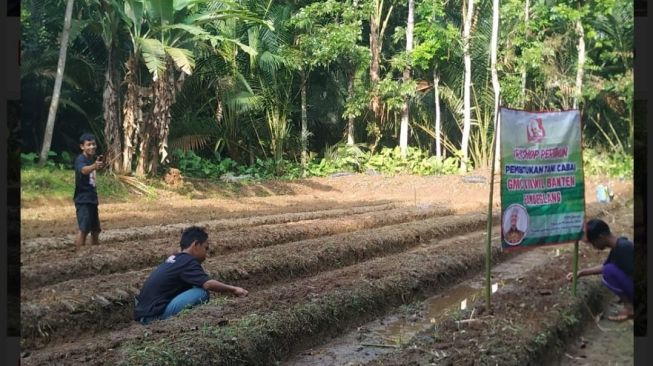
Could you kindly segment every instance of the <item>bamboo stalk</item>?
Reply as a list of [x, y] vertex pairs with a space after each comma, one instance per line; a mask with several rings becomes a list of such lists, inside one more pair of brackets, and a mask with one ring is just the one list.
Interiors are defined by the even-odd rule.
[[577, 240], [574, 245], [573, 267], [573, 277], [572, 292], [575, 297], [577, 294], [578, 268], [579, 245], [579, 244], [578, 240]]
[[[486, 291], [486, 303], [489, 311], [491, 307], [491, 239], [492, 231], [492, 211], [494, 187], [494, 176], [497, 150], [493, 145], [492, 152], [491, 170], [490, 173], [490, 188], [486, 229], [487, 233], [486, 242]], [[499, 98], [496, 98], [495, 103], [495, 124], [493, 144], [497, 144], [497, 135], [499, 119], [499, 110], [498, 106], [499, 102]]]

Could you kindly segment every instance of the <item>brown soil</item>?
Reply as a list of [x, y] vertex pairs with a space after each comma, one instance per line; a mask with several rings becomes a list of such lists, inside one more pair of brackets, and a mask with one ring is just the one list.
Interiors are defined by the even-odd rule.
[[[454, 235], [470, 229], [477, 230], [485, 225], [485, 216], [476, 214], [423, 220], [353, 233], [294, 242], [286, 244], [251, 250], [244, 253], [236, 253], [207, 260], [203, 266], [209, 273], [224, 281], [238, 283], [249, 288], [263, 285], [280, 280], [302, 276], [363, 261], [376, 256], [404, 250], [432, 238]], [[30, 348], [34, 339], [39, 343], [52, 339], [65, 339], [69, 333], [69, 328], [84, 329], [89, 326], [102, 328], [101, 319], [104, 309], [113, 308], [112, 312], [124, 314], [123, 321], [130, 318], [124, 312], [131, 309], [124, 303], [135, 295], [152, 268], [130, 273], [126, 276], [122, 274], [96, 277], [92, 279], [70, 281], [23, 293], [23, 317], [38, 320], [23, 325], [23, 345]], [[85, 323], [71, 322], [68, 313], [75, 313], [78, 320], [86, 319]], [[48, 329], [48, 335], [44, 337], [41, 333], [42, 328]], [[96, 292], [101, 288], [105, 288], [104, 292]], [[112, 324], [116, 321], [115, 315]]]
[[[129, 270], [135, 270], [158, 264], [168, 256], [178, 250], [178, 244], [171, 241], [170, 237], [154, 232], [150, 238], [141, 238], [135, 241], [105, 241], [102, 245], [84, 248], [80, 253], [71, 253], [70, 247], [65, 250], [40, 251], [24, 255], [22, 259], [23, 267], [21, 272], [23, 287], [30, 289], [75, 278], [89, 277]], [[448, 214], [449, 210], [438, 208], [414, 209], [416, 208], [390, 210], [345, 216], [340, 218], [317, 220], [305, 220], [283, 224], [263, 225], [249, 228], [244, 224], [242, 229], [220, 231], [213, 222], [203, 225], [209, 232], [219, 232], [219, 237], [211, 239], [211, 252], [220, 256], [248, 249], [263, 247], [324, 236], [395, 224]], [[147, 250], [135, 250], [147, 239]], [[256, 219], [261, 222], [264, 217]], [[47, 257], [47, 263], [42, 261]]]
[[[220, 357], [210, 362], [201, 351], [195, 363], [221, 363], [263, 346], [248, 362], [281, 359], [297, 349], [291, 341], [301, 345], [319, 342], [321, 332], [326, 331], [334, 334], [388, 308], [411, 300], [441, 288], [481, 265], [484, 251], [482, 242], [488, 190], [487, 184], [464, 183], [461, 176], [439, 177], [372, 177], [359, 175], [292, 182], [272, 182], [242, 186], [238, 195], [194, 200], [170, 194], [159, 200], [101, 204], [100, 215], [104, 230], [100, 247], [87, 247], [78, 255], [69, 251], [75, 228], [74, 210], [67, 206], [48, 206], [25, 208], [21, 211], [23, 240], [22, 301], [23, 345], [26, 351], [25, 364], [90, 364], [141, 361], [152, 352], [153, 361], [159, 358], [157, 342], [172, 342], [171, 351], [205, 348]], [[193, 223], [204, 225], [219, 236], [211, 238], [215, 256], [207, 260], [203, 267], [216, 278], [245, 286], [252, 291], [247, 299], [215, 297], [210, 304], [163, 322], [157, 322], [146, 328], [129, 322], [133, 298], [152, 267], [174, 250], [180, 229]], [[269, 325], [286, 318], [301, 329], [279, 328], [277, 335], [270, 335], [281, 347], [275, 351], [255, 342], [221, 343], [229, 332], [252, 332], [251, 321], [257, 319]], [[319, 318], [334, 302], [358, 301], [362, 306], [325, 319]], [[592, 206], [594, 183], [587, 183], [588, 216], [609, 214], [610, 205]], [[618, 183], [613, 186], [620, 202], [629, 197], [632, 187], [627, 183]], [[309, 309], [318, 319], [304, 324], [295, 317]], [[200, 336], [197, 346], [186, 342]], [[273, 196], [257, 197], [262, 191]], [[208, 330], [215, 333], [204, 340]]]
[[[208, 220], [225, 219], [289, 212], [301, 212], [396, 202], [407, 204], [420, 204], [431, 203], [446, 206], [456, 210], [481, 210], [486, 207], [489, 194], [488, 184], [465, 183], [462, 176], [423, 177], [413, 176], [384, 177], [380, 176], [353, 175], [334, 178], [315, 178], [293, 181], [270, 181], [262, 183], [247, 183], [236, 192], [224, 190], [221, 196], [202, 199], [193, 199], [167, 191], [160, 191], [158, 199], [136, 198], [126, 202], [100, 202], [100, 216], [104, 230], [176, 223], [191, 223]], [[71, 202], [23, 202], [21, 213], [21, 240], [38, 237], [59, 236], [77, 233], [74, 208]], [[613, 186], [617, 198], [632, 197], [632, 181], [614, 181]], [[586, 181], [587, 202], [595, 202], [595, 186], [608, 180]], [[484, 177], [489, 183], [489, 171], [477, 171], [468, 175]], [[499, 181], [495, 176], [495, 204], [499, 202]]]
[[[521, 279], [492, 296], [492, 311], [487, 311], [484, 300], [479, 301], [467, 310], [457, 312], [454, 316], [422, 333], [405, 349], [381, 357], [365, 365], [467, 365], [584, 364], [611, 364], [629, 359], [623, 352], [614, 351], [614, 342], [621, 349], [630, 349], [630, 360], [632, 364], [632, 325], [611, 325], [613, 330], [630, 329], [630, 343], [617, 333], [607, 334], [596, 334], [595, 328], [590, 339], [598, 344], [592, 348], [592, 363], [587, 358], [588, 350], [581, 353], [584, 357], [565, 355], [565, 348], [574, 348], [575, 334], [582, 326], [585, 320], [596, 328], [593, 317], [597, 314], [605, 299], [613, 296], [602, 286], [598, 276], [583, 278], [579, 281], [578, 297], [574, 298], [571, 293], [571, 284], [565, 280], [565, 274], [570, 271], [571, 253], [567, 251], [558, 257], [553, 257], [543, 266], [524, 274]], [[632, 207], [625, 207], [614, 213], [616, 218], [612, 223], [612, 230], [616, 233], [625, 233], [632, 237], [633, 226]], [[580, 268], [596, 265], [605, 259], [606, 253], [599, 252], [585, 245], [581, 247], [579, 264]], [[563, 358], [571, 358], [582, 363], [569, 363], [569, 359]], [[611, 347], [598, 348], [610, 344]]]

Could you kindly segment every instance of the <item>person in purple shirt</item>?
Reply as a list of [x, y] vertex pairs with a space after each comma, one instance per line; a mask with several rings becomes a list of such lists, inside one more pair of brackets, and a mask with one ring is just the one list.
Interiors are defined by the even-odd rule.
[[[601, 274], [603, 276], [602, 280], [604, 285], [618, 296], [623, 304], [623, 309], [616, 314], [609, 316], [608, 319], [615, 321], [621, 321], [633, 318], [634, 286], [633, 280], [634, 262], [634, 247], [633, 242], [624, 237], [617, 237], [611, 232], [607, 223], [599, 219], [594, 219], [587, 222], [586, 231], [586, 241], [590, 243], [593, 247], [599, 250], [610, 248], [610, 252], [607, 259], [603, 264], [581, 270], [578, 273], [578, 277]], [[567, 279], [572, 280], [573, 274], [569, 272]]]
[[209, 250], [208, 235], [204, 229], [196, 226], [191, 226], [183, 231], [180, 242], [181, 251], [169, 257], [150, 274], [136, 299], [136, 304], [133, 318], [145, 326], [154, 320], [162, 320], [178, 314], [182, 310], [209, 301], [209, 291], [230, 293], [236, 296], [248, 296], [248, 291], [242, 288], [228, 285], [210, 278], [200, 265], [206, 258]]
[[90, 231], [91, 234], [91, 245], [99, 245], [99, 234], [101, 230], [98, 211], [98, 197], [96, 187], [96, 171], [104, 167], [103, 156], [101, 155], [94, 159], [96, 154], [97, 145], [94, 136], [89, 133], [83, 133], [79, 140], [82, 153], [78, 155], [74, 162], [75, 176], [75, 183], [74, 200], [79, 231], [75, 243], [76, 251], [86, 244], [86, 239]]

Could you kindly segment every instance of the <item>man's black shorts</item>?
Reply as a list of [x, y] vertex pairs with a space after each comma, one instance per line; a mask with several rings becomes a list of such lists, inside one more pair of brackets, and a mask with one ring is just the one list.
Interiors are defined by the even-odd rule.
[[98, 204], [81, 204], [75, 203], [78, 224], [80, 231], [84, 233], [95, 232], [99, 232], [101, 231], [98, 213]]

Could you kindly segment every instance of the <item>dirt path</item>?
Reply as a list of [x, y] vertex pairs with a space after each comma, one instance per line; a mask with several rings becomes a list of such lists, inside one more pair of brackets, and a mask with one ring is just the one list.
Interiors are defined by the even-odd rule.
[[583, 366], [596, 365], [625, 366], [634, 364], [634, 329], [632, 320], [623, 322], [614, 322], [607, 319], [608, 314], [618, 311], [619, 307], [614, 303], [618, 300], [614, 295], [610, 294], [605, 297], [606, 301], [602, 305], [602, 313], [595, 315], [601, 319], [597, 322], [590, 320], [581, 333], [570, 340], [560, 361], [552, 364], [562, 366]]

